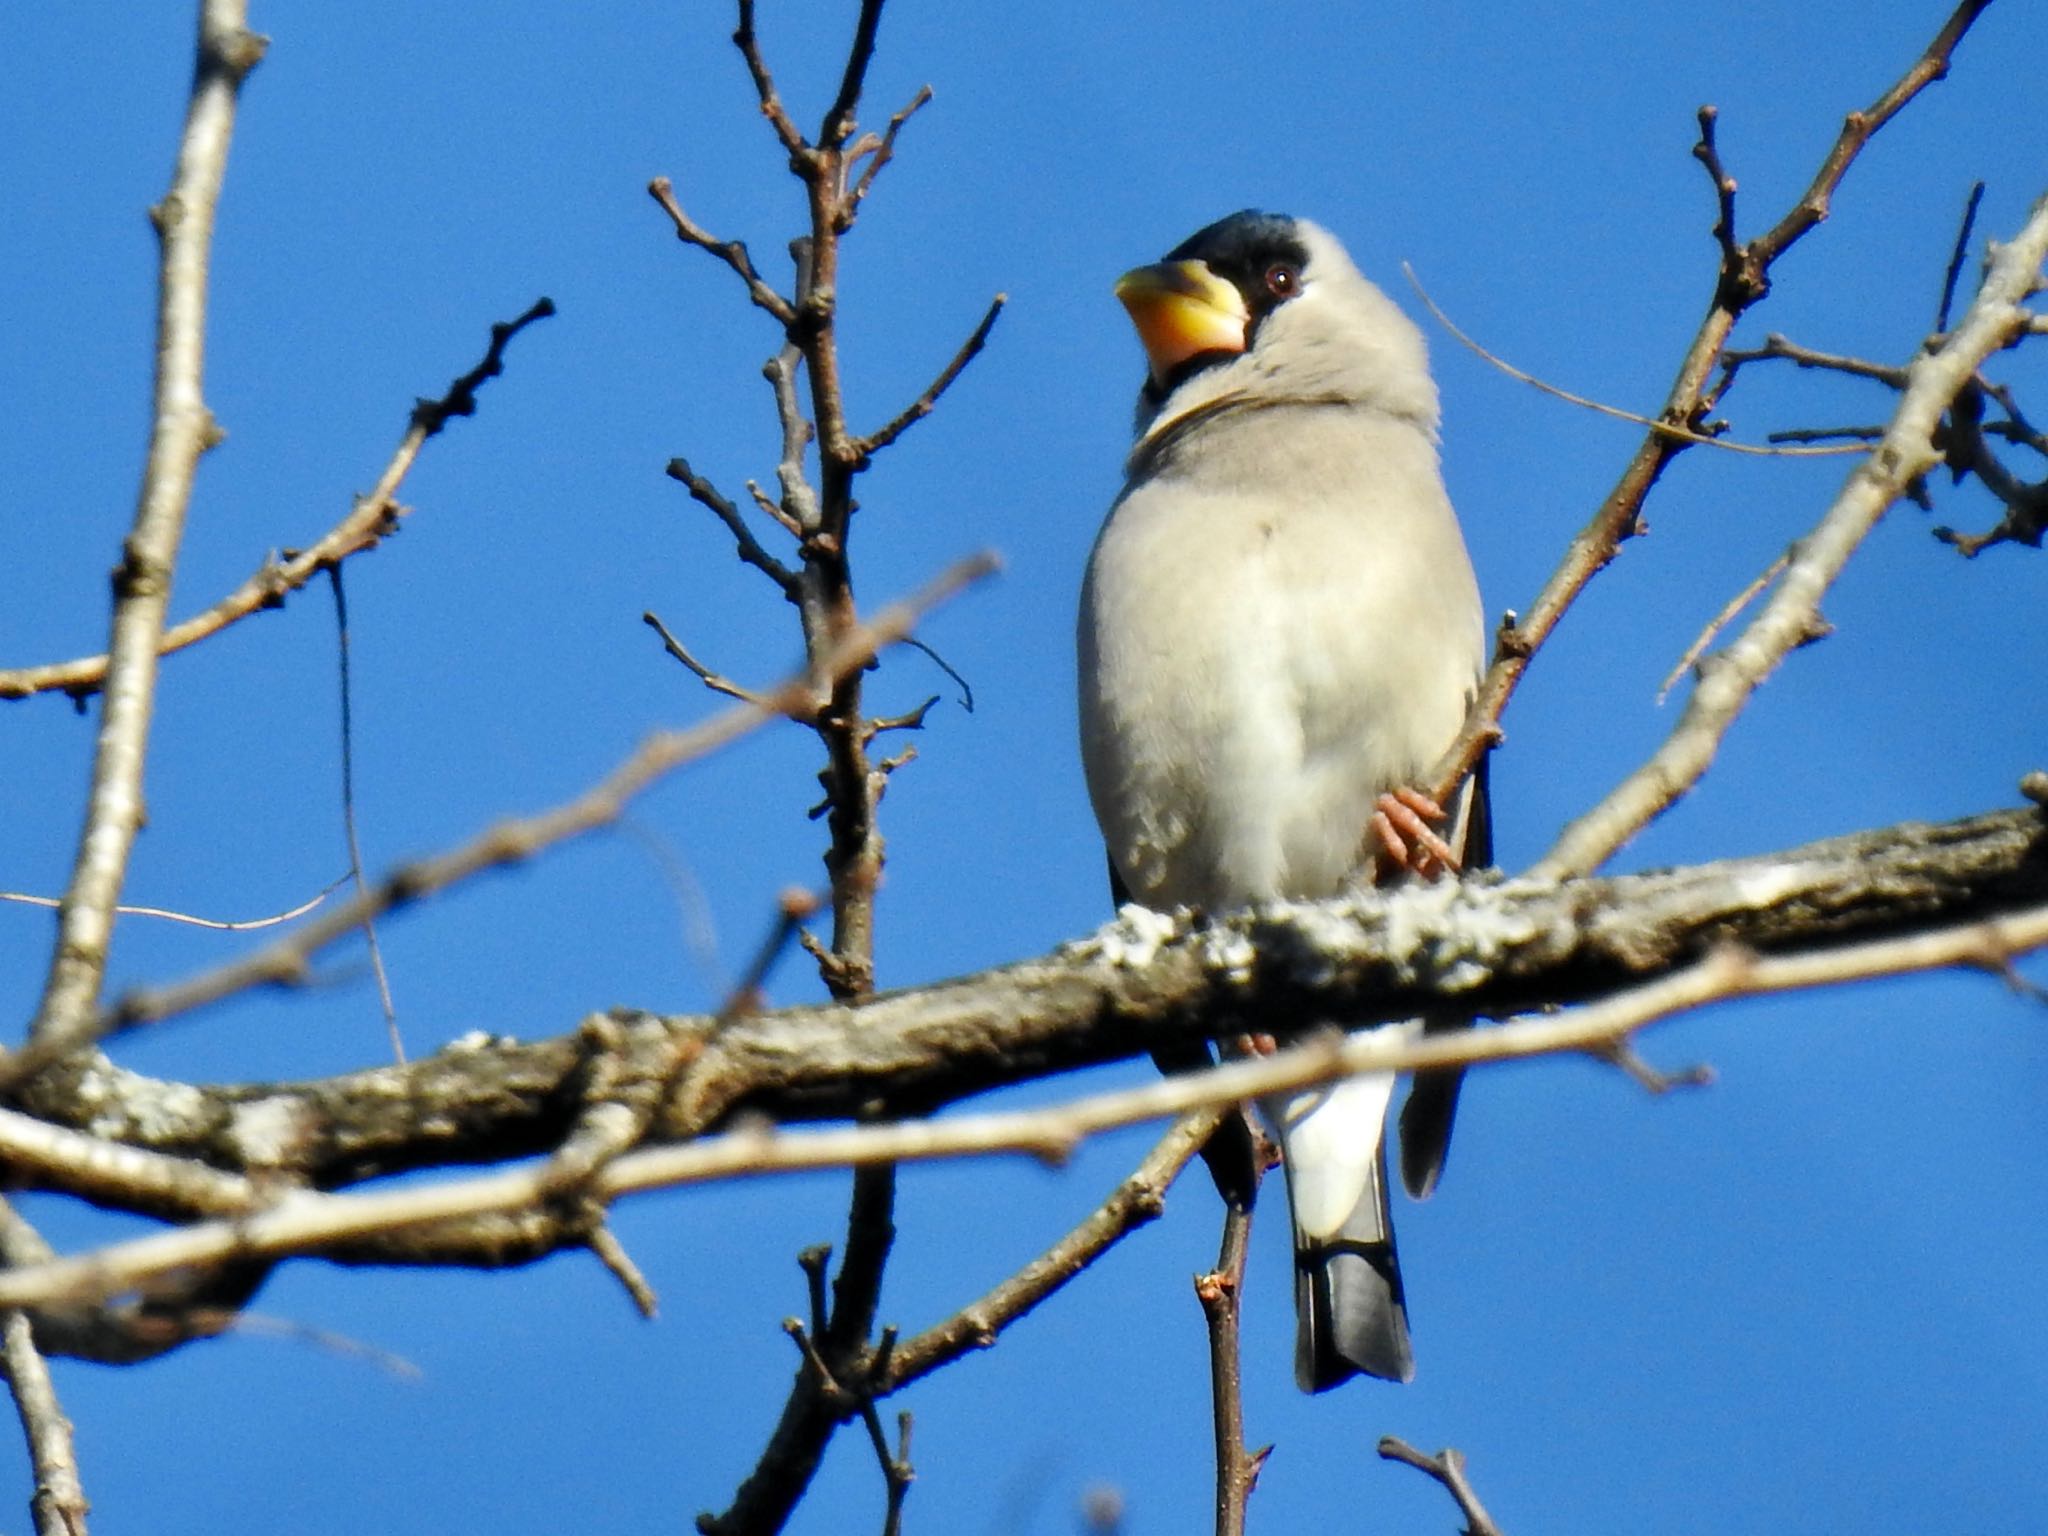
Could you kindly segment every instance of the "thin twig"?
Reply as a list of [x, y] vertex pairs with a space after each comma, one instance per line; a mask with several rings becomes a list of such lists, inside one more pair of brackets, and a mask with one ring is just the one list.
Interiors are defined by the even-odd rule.
[[760, 51], [755, 33], [753, 0], [738, 0], [738, 19], [733, 41], [748, 69], [754, 84], [760, 108], [782, 144], [795, 160], [809, 153], [810, 149], [784, 107]]
[[1716, 195], [1718, 214], [1712, 233], [1721, 250], [1723, 269], [1730, 270], [1741, 263], [1741, 249], [1735, 234], [1735, 196], [1738, 190], [1738, 183], [1726, 170], [1719, 155], [1716, 134], [1718, 108], [1709, 103], [1698, 108], [1696, 116], [1700, 134], [1692, 153], [1708, 173]]
[[[318, 908], [336, 890], [351, 880], [351, 873], [344, 872], [309, 899], [288, 910], [260, 918], [247, 920], [224, 920], [207, 918], [175, 910], [151, 906], [119, 904], [113, 909], [117, 916], [137, 916], [163, 920], [213, 931], [239, 932], [260, 930], [289, 922]], [[50, 909], [61, 906], [60, 898], [0, 890], [0, 900]]]
[[1019, 1271], [948, 1318], [896, 1346], [882, 1375], [873, 1384], [877, 1396], [894, 1392], [973, 1350], [991, 1347], [1001, 1333], [1086, 1270], [1103, 1253], [1129, 1233], [1155, 1219], [1163, 1211], [1165, 1193], [1230, 1109], [1211, 1105], [1182, 1115], [1139, 1164], [1090, 1215]]
[[134, 520], [115, 571], [106, 686], [82, 828], [43, 988], [29, 1027], [32, 1040], [75, 1034], [91, 1018], [103, 983], [117, 903], [144, 810], [143, 785], [159, 653], [171, 588], [199, 457], [221, 438], [202, 391], [211, 243], [241, 83], [262, 57], [267, 42], [247, 29], [245, 0], [205, 0], [200, 11], [196, 66], [187, 117], [170, 190], [152, 214], [160, 245], [156, 372], [150, 438]]
[[1741, 454], [1772, 457], [1805, 457], [1838, 456], [1865, 451], [1860, 446], [1792, 447], [1748, 444], [1678, 426], [1663, 420], [1628, 411], [1558, 387], [1507, 362], [1472, 338], [1454, 323], [1426, 291], [1411, 266], [1404, 262], [1402, 270], [1433, 317], [1459, 342], [1500, 371], [1544, 393], [1589, 410], [1650, 429], [1653, 433], [1686, 443]]
[[[409, 512], [395, 497], [425, 442], [453, 416], [474, 414], [476, 390], [484, 380], [500, 373], [505, 346], [528, 325], [555, 312], [552, 302], [543, 297], [515, 320], [494, 325], [489, 349], [479, 366], [457, 379], [440, 400], [414, 409], [403, 438], [370, 493], [356, 499], [348, 515], [310, 546], [266, 559], [254, 575], [203, 612], [164, 630], [157, 653], [166, 656], [204, 640], [253, 613], [282, 606], [286, 597], [347, 557], [375, 548]], [[99, 688], [105, 676], [107, 657], [98, 656], [0, 673], [0, 699], [23, 698], [42, 692], [61, 690], [80, 700]]]
[[1248, 1203], [1225, 1201], [1219, 1257], [1214, 1270], [1195, 1278], [1195, 1289], [1206, 1321], [1210, 1355], [1215, 1474], [1215, 1529], [1218, 1536], [1244, 1536], [1248, 1501], [1271, 1446], [1253, 1453], [1244, 1444], [1240, 1338], [1242, 1292], [1253, 1207]]
[[854, 38], [849, 48], [838, 91], [823, 120], [818, 142], [820, 148], [830, 151], [839, 149], [853, 133], [855, 126], [854, 115], [865, 84], [866, 74], [874, 52], [884, 0], [862, 0]]
[[0, 1325], [0, 1369], [4, 1369], [26, 1441], [36, 1486], [30, 1504], [37, 1536], [86, 1536], [89, 1506], [78, 1472], [72, 1425], [57, 1398], [45, 1359], [36, 1346], [29, 1317], [23, 1311], [11, 1311]]
[[691, 672], [711, 691], [749, 704], [758, 705], [761, 700], [756, 693], [709, 669], [685, 648], [655, 613], [648, 611], [642, 614], [643, 622], [656, 631], [668, 653]]
[[1974, 183], [1968, 196], [1948, 266], [1945, 273], [1934, 329], [1938, 333], [1948, 331], [1952, 304], [1986, 186], [1982, 179]]
[[1750, 583], [1730, 600], [1706, 625], [1677, 661], [1660, 686], [1656, 698], [1661, 706], [1677, 682], [1697, 661], [1721, 630], [1785, 570], [1790, 560], [1789, 552], [1780, 555]]
[[940, 398], [983, 347], [1007, 300], [1006, 294], [998, 294], [992, 301], [980, 322], [933, 382], [906, 408], [876, 432], [857, 440], [858, 450], [863, 457], [870, 456], [893, 443], [912, 425], [929, 415]]
[[[365, 877], [358, 830], [354, 783], [354, 744], [351, 657], [351, 640], [342, 564], [336, 563], [328, 569], [335, 604], [339, 666], [339, 707], [341, 798], [350, 877], [359, 895], [365, 890]], [[365, 915], [362, 929], [394, 1060], [402, 1065], [407, 1059], [396, 1015], [395, 1005], [381, 951], [373, 915]]]
[[1382, 1458], [1401, 1462], [1422, 1471], [1440, 1483], [1455, 1499], [1467, 1524], [1465, 1536], [1505, 1536], [1478, 1499], [1466, 1474], [1464, 1454], [1455, 1448], [1447, 1448], [1433, 1458], [1395, 1436], [1384, 1436], [1376, 1447]]
[[787, 327], [794, 321], [794, 312], [788, 301], [760, 276], [744, 243], [738, 240], [720, 241], [690, 219], [676, 199], [670, 177], [658, 176], [649, 181], [648, 192], [670, 217], [678, 240], [711, 253], [739, 276], [746, 288], [751, 302]]
[[666, 473], [687, 488], [692, 498], [713, 512], [726, 526], [733, 536], [739, 557], [768, 576], [785, 595], [793, 598], [797, 578], [795, 573], [769, 553], [752, 532], [736, 505], [693, 469], [686, 459], [676, 456], [667, 466]]
[[1833, 194], [1867, 142], [1925, 88], [1946, 76], [1954, 50], [1991, 0], [1963, 0], [1910, 69], [1868, 108], [1848, 114], [1836, 140], [1808, 189], [1777, 225], [1747, 247], [1747, 264], [1761, 278], [1770, 265], [1800, 238], [1829, 215]]
[[932, 86], [922, 85], [908, 104], [891, 116], [884, 132], [878, 137], [870, 136], [849, 155], [849, 166], [864, 155], [868, 161], [848, 193], [849, 216], [867, 196], [878, 174], [893, 158], [898, 135], [910, 118], [933, 99]]

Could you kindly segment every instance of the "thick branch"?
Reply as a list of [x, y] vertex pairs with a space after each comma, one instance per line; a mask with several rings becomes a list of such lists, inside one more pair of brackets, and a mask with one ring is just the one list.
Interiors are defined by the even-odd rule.
[[[677, 1035], [703, 1043], [650, 1126], [654, 1138], [693, 1138], [749, 1109], [785, 1121], [924, 1111], [986, 1089], [1294, 1018], [1343, 1018], [1360, 1025], [1426, 1014], [1500, 1014], [1603, 997], [1731, 944], [1765, 954], [1808, 952], [1996, 916], [2048, 902], [2048, 825], [2031, 807], [1959, 823], [1894, 827], [1751, 859], [1615, 878], [1418, 888], [1204, 920], [1129, 916], [1094, 937], [1033, 960], [914, 990], [730, 1019], [617, 1015], [628, 1037], [665, 1056]], [[205, 1087], [157, 1082], [85, 1057], [48, 1070], [20, 1095], [41, 1118], [137, 1147], [231, 1170], [266, 1163], [327, 1188], [402, 1169], [509, 1157], [556, 1147], [575, 1125], [588, 1050], [581, 1033], [537, 1043], [470, 1043], [411, 1064], [310, 1083]], [[191, 1203], [135, 1196], [134, 1207], [191, 1216]], [[68, 1180], [39, 1167], [34, 1181], [63, 1188]]]

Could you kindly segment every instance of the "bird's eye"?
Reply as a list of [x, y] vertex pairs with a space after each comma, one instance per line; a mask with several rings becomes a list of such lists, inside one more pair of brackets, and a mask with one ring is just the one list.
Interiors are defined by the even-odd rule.
[[1296, 267], [1287, 263], [1275, 263], [1266, 270], [1264, 278], [1267, 289], [1275, 298], [1284, 299], [1291, 297], [1299, 290], [1300, 274]]

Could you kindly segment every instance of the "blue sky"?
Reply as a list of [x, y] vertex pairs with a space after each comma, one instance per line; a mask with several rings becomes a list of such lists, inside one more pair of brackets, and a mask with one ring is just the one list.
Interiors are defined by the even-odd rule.
[[[935, 372], [998, 289], [1012, 300], [986, 355], [864, 483], [856, 550], [862, 594], [886, 599], [969, 550], [999, 549], [1007, 570], [924, 632], [975, 688], [973, 714], [944, 702], [889, 792], [879, 977], [907, 985], [1037, 952], [1100, 923], [1108, 901], [1072, 742], [1071, 611], [1089, 541], [1116, 483], [1141, 361], [1108, 284], [1217, 215], [1250, 204], [1316, 217], [1411, 310], [1400, 263], [1490, 348], [1567, 388], [1652, 411], [1712, 289], [1711, 196], [1689, 154], [1697, 105], [1715, 101], [1747, 233], [1789, 205], [1850, 109], [1891, 83], [1941, 21], [1929, 4], [1389, 6], [1059, 5], [961, 21], [961, 7], [897, 0], [871, 78], [870, 121], [935, 85], [849, 244], [841, 299], [855, 420], [885, 420]], [[351, 568], [362, 837], [377, 868], [579, 790], [646, 732], [714, 707], [639, 624], [650, 607], [717, 668], [771, 679], [796, 657], [791, 615], [661, 469], [680, 452], [732, 492], [773, 470], [774, 424], [758, 368], [775, 340], [721, 267], [677, 245], [643, 187], [662, 172], [702, 224], [744, 238], [776, 279], [801, 206], [731, 50], [724, 5], [257, 7], [274, 47], [246, 90], [219, 231], [207, 397], [231, 436], [203, 465], [173, 611], [183, 615], [337, 520], [389, 457], [410, 404], [474, 362], [489, 326], [546, 292], [561, 306], [414, 471], [404, 533]], [[1420, 1376], [1304, 1400], [1291, 1387], [1285, 1242], [1267, 1217], [1246, 1300], [1248, 1435], [1278, 1444], [1254, 1503], [1253, 1529], [1453, 1530], [1443, 1493], [1370, 1452], [1381, 1433], [1467, 1450], [1481, 1494], [1515, 1536], [1593, 1529], [2025, 1530], [2048, 1491], [2036, 1430], [2048, 1392], [2042, 1015], [1983, 978], [1940, 978], [1712, 1011], [1651, 1038], [1656, 1061], [1715, 1065], [1715, 1088], [1654, 1102], [1613, 1072], [1570, 1061], [1491, 1069], [1472, 1083], [1443, 1191], [1399, 1212]], [[585, 1258], [494, 1277], [285, 1268], [256, 1310], [404, 1356], [420, 1380], [265, 1331], [127, 1371], [58, 1364], [100, 1531], [683, 1528], [752, 1465], [795, 1364], [779, 1320], [802, 1305], [795, 1250], [839, 1233], [845, 1179], [823, 1176], [636, 1200], [617, 1225], [665, 1303], [650, 1326]], [[187, 6], [10, 9], [0, 245], [0, 665], [102, 649], [105, 577], [128, 521], [145, 431], [155, 252], [142, 212], [164, 189], [190, 72]], [[1828, 603], [1834, 636], [1794, 656], [1752, 707], [1699, 791], [1620, 856], [1624, 869], [1758, 851], [1866, 826], [1996, 808], [2042, 759], [2043, 563], [2009, 548], [1965, 564], [1907, 506], [1883, 524]], [[811, 743], [794, 729], [757, 738], [650, 795], [632, 826], [439, 900], [383, 932], [405, 1036], [417, 1052], [472, 1029], [539, 1038], [602, 1006], [709, 1007], [789, 885], [820, 882]], [[1211, 1498], [1202, 1322], [1187, 1280], [1214, 1257], [1215, 1199], [1197, 1177], [1153, 1226], [1001, 1342], [899, 1399], [918, 1416], [908, 1529], [1013, 1536], [1072, 1531], [1085, 1487], [1119, 1487], [1134, 1534], [1201, 1529]], [[1501, 861], [1525, 865], [1670, 729], [1656, 686], [1708, 616], [1819, 516], [1845, 465], [1690, 453], [1650, 502], [1652, 530], [1593, 586], [1515, 700], [1495, 778]], [[167, 665], [130, 898], [225, 917], [284, 909], [341, 872], [332, 611], [318, 589]], [[2009, 234], [2043, 186], [2037, 14], [1994, 5], [1942, 83], [1880, 137], [1743, 333], [1903, 360], [1926, 331], [1967, 185], [1988, 180], [1981, 230]], [[1633, 447], [1634, 430], [1538, 397], [1433, 332], [1448, 479], [1492, 609], [1526, 604]], [[1093, 1147], [1066, 1172], [972, 1164], [907, 1174], [883, 1316], [915, 1329], [1007, 1274], [1090, 1208], [1148, 1144], [1135, 1132]], [[352, 954], [313, 995], [243, 1000], [122, 1046], [138, 1069], [205, 1079], [321, 1074], [382, 1059], [375, 992]], [[92, 722], [45, 698], [0, 717], [0, 888], [56, 892], [69, 862]], [[1737, 435], [1883, 418], [1874, 389], [1760, 368], [1729, 402]], [[801, 120], [829, 98], [852, 6], [766, 4], [764, 42]], [[843, 1436], [796, 1531], [878, 1528], [881, 1481], [859, 1436]], [[181, 975], [234, 953], [233, 941], [130, 920], [119, 931], [112, 985]], [[49, 918], [0, 906], [0, 998], [21, 1018], [40, 983]], [[882, 710], [954, 690], [923, 658], [896, 654], [872, 686]], [[56, 1242], [78, 1246], [123, 1224], [30, 1201]], [[19, 1450], [0, 1435], [0, 1502], [28, 1494]], [[1939, 520], [1981, 526], [1989, 506], [1943, 490]], [[701, 896], [681, 900], [653, 846], [669, 849]], [[793, 964], [771, 986], [780, 1002], [815, 993]]]

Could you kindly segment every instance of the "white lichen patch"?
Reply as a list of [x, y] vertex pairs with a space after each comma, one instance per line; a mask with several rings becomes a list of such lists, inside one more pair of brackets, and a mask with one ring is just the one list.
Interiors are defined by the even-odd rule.
[[84, 1128], [89, 1134], [110, 1140], [171, 1140], [191, 1133], [208, 1108], [205, 1092], [192, 1085], [143, 1077], [103, 1062], [93, 1070], [81, 1075], [76, 1092], [78, 1102], [94, 1111]]
[[1231, 983], [1241, 985], [1251, 981], [1257, 956], [1256, 948], [1247, 936], [1232, 927], [1207, 930], [1200, 939], [1200, 954], [1205, 971]]
[[1806, 877], [1800, 865], [1785, 863], [1746, 870], [1732, 881], [1736, 900], [1751, 910], [1766, 910], [1777, 905], [1806, 885]]
[[296, 1097], [277, 1095], [237, 1105], [232, 1113], [226, 1135], [244, 1162], [251, 1167], [276, 1167], [288, 1163], [305, 1134], [306, 1108]]
[[1145, 969], [1155, 961], [1161, 948], [1177, 934], [1180, 925], [1175, 917], [1131, 903], [1120, 908], [1116, 921], [1104, 928], [1091, 943], [1100, 956], [1113, 966], [1129, 969]]

